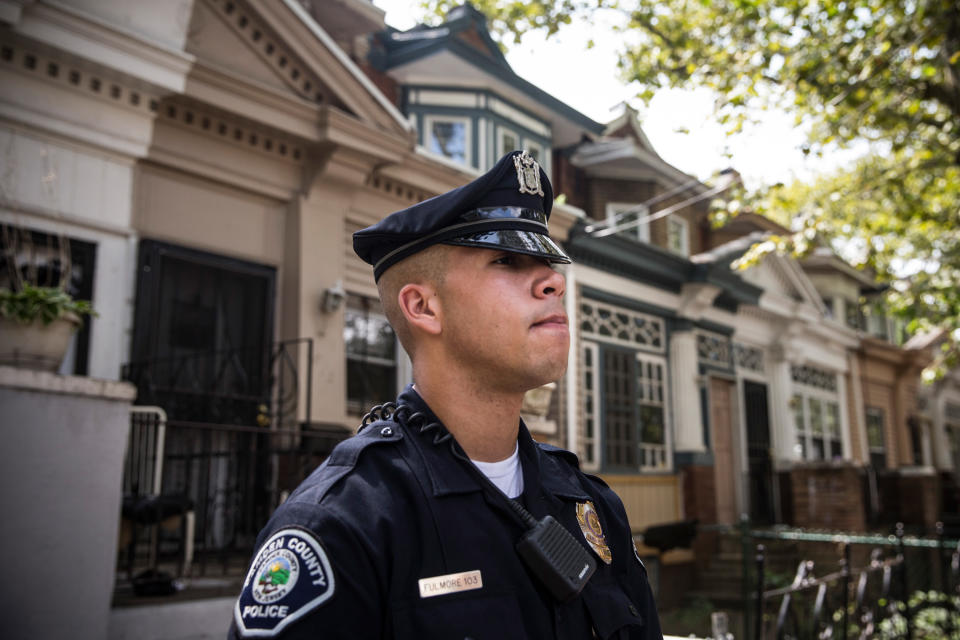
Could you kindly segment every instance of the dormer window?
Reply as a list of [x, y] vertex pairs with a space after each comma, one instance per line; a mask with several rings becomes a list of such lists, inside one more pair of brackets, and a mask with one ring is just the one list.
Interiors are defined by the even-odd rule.
[[448, 158], [453, 161], [466, 165], [472, 164], [471, 126], [469, 118], [449, 116], [431, 116], [424, 116], [424, 145], [429, 151]]

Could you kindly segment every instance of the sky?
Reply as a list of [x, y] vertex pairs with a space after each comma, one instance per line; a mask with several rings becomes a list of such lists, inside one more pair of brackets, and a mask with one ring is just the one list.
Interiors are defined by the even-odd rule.
[[[729, 138], [712, 116], [713, 95], [706, 89], [661, 90], [647, 106], [633, 96], [637, 93], [618, 79], [616, 66], [618, 42], [601, 20], [574, 23], [548, 40], [538, 33], [527, 34], [520, 44], [508, 47], [507, 60], [517, 74], [596, 121], [607, 122], [618, 116], [623, 103], [628, 102], [640, 111], [642, 128], [660, 156], [680, 170], [705, 180], [725, 168], [734, 167], [740, 172], [747, 188], [814, 177], [819, 172], [826, 171], [851, 160], [856, 152], [835, 152], [823, 158], [807, 157], [799, 150], [805, 138], [803, 131], [793, 127], [793, 114], [768, 111], [763, 113], [761, 123]], [[374, 4], [385, 10], [387, 24], [399, 29], [411, 28], [420, 13], [417, 0], [373, 0]], [[596, 45], [587, 50], [586, 43], [592, 39]]]

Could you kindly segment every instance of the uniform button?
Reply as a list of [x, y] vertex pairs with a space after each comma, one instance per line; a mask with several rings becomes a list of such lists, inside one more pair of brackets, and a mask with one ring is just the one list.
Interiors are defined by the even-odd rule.
[[393, 435], [393, 431], [392, 427], [386, 426], [381, 429], [380, 434], [381, 436], [386, 438], [394, 436]]
[[637, 616], [639, 615], [638, 611], [635, 606], [631, 603], [629, 606], [629, 610], [632, 615]]

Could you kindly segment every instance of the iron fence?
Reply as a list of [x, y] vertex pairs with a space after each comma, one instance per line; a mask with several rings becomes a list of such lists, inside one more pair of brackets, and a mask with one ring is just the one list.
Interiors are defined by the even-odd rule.
[[[960, 638], [960, 547], [957, 540], [946, 538], [942, 524], [938, 525], [936, 537], [907, 536], [901, 523], [891, 535], [853, 535], [795, 530], [752, 530], [745, 522], [741, 529], [743, 549], [744, 636], [759, 640], [847, 638], [898, 638], [909, 639]], [[796, 570], [788, 574], [783, 570], [792, 560]]]

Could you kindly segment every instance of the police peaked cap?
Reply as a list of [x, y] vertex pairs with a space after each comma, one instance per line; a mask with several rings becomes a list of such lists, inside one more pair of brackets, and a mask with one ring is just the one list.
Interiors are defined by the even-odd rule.
[[569, 263], [570, 259], [549, 236], [547, 224], [553, 201], [552, 187], [544, 170], [524, 151], [514, 151], [504, 156], [485, 174], [465, 185], [392, 214], [374, 225], [353, 234], [354, 250], [359, 257], [374, 267], [374, 276], [377, 281], [390, 266], [430, 246], [439, 243], [500, 250], [541, 257], [554, 262]]

